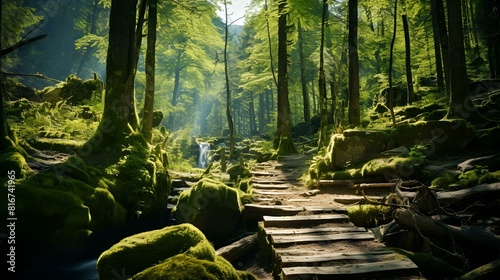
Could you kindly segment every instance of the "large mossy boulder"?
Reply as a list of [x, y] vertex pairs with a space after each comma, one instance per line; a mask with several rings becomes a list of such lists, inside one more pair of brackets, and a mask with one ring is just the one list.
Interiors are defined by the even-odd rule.
[[336, 134], [332, 135], [325, 159], [326, 165], [332, 170], [338, 170], [343, 169], [349, 165], [359, 163], [367, 160], [371, 157], [388, 149], [394, 148], [394, 145], [390, 141], [390, 132], [382, 131], [371, 131], [347, 130], [342, 134]]
[[467, 125], [466, 121], [462, 119], [449, 119], [451, 120], [424, 121], [408, 124], [401, 124], [396, 127], [393, 137], [394, 143], [398, 146], [404, 146], [409, 148], [415, 145], [428, 145], [430, 149], [426, 152], [428, 157], [434, 157], [455, 154], [462, 152], [475, 137], [475, 133], [474, 129]]
[[123, 239], [101, 254], [97, 262], [97, 268], [100, 280], [114, 279], [114, 273], [120, 273], [124, 270], [126, 275], [132, 276], [148, 268], [164, 261], [169, 258], [179, 254], [185, 254], [200, 260], [215, 261], [215, 250], [200, 230], [189, 224], [181, 224], [174, 226], [170, 226], [160, 229], [136, 234]]
[[181, 193], [177, 204], [172, 211], [172, 216], [180, 223], [190, 223], [194, 225], [204, 232], [207, 236], [222, 235], [230, 234], [235, 231], [240, 220], [241, 216], [242, 206], [238, 190], [227, 186], [221, 182], [206, 178], [204, 178], [188, 190]]

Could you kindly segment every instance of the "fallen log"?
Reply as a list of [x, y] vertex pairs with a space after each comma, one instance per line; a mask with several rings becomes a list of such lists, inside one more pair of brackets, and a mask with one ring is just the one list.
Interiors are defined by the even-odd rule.
[[491, 233], [474, 226], [470, 226], [458, 227], [445, 224], [428, 217], [416, 213], [408, 209], [397, 209], [394, 213], [395, 221], [403, 228], [414, 231], [418, 231], [425, 236], [432, 237], [441, 240], [452, 241], [463, 248], [474, 248], [479, 250], [484, 249], [500, 251], [500, 237]]
[[257, 247], [257, 233], [250, 235], [239, 240], [231, 244], [216, 250], [216, 255], [221, 256], [231, 263], [236, 261]]
[[465, 201], [486, 197], [490, 197], [494, 194], [500, 194], [500, 182], [495, 183], [485, 184], [478, 186], [460, 190], [454, 191], [443, 191], [437, 193], [437, 199], [441, 205], [450, 204], [448, 205], [458, 204]]
[[490, 279], [497, 279], [498, 275], [500, 275], [500, 259], [497, 259], [493, 261], [477, 268], [463, 275], [459, 278], [457, 279], [462, 280], [469, 280]]

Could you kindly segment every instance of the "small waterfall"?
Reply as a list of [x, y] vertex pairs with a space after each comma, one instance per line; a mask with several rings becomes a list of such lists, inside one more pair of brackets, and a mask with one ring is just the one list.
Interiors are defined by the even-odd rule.
[[200, 142], [198, 143], [199, 147], [199, 153], [198, 164], [198, 168], [207, 168], [209, 162], [208, 155], [209, 157], [210, 148], [210, 144], [205, 142]]

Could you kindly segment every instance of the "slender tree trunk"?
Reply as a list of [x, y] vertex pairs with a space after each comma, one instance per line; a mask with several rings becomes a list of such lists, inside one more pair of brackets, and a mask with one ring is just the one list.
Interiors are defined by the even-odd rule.
[[[184, 51], [180, 50], [179, 49], [177, 56], [177, 58], [174, 73], [174, 85], [171, 102], [172, 107], [176, 108], [175, 107], [177, 104], [177, 100], [180, 83], [180, 73], [183, 68], [180, 64], [181, 60], [182, 52]], [[174, 121], [175, 113], [171, 112], [169, 115], [168, 125], [170, 130], [175, 131], [176, 127]]]
[[305, 74], [305, 60], [303, 50], [303, 32], [301, 24], [301, 22], [299, 19], [298, 24], [298, 45], [299, 51], [300, 67], [301, 85], [302, 89], [303, 109], [303, 117], [305, 122], [309, 122], [310, 120], [310, 111], [309, 96], [307, 88], [307, 82]]
[[394, 18], [393, 31], [393, 35], [390, 48], [389, 63], [389, 72], [388, 76], [389, 82], [389, 89], [388, 93], [389, 107], [393, 126], [396, 126], [396, 124], [394, 112], [394, 106], [393, 102], [394, 98], [392, 81], [393, 63], [393, 57], [394, 45], [396, 37], [397, 25], [397, 0], [396, 0], [394, 4]]
[[478, 38], [476, 27], [476, 20], [474, 12], [474, 8], [473, 1], [470, 0], [469, 3], [470, 19], [470, 23], [471, 35], [473, 39], [474, 45], [474, 52], [476, 56], [479, 56], [480, 54]]
[[287, 45], [287, 17], [288, 13], [286, 10], [288, 5], [287, 0], [284, 0], [278, 3], [279, 18], [278, 21], [278, 96], [277, 105], [278, 109], [277, 128], [277, 138], [276, 136], [278, 154], [282, 155], [285, 154], [296, 153], [296, 152], [291, 135], [291, 117], [289, 100], [287, 64], [288, 64]]
[[149, 9], [148, 14], [148, 23], [147, 46], [145, 66], [146, 78], [144, 108], [144, 113], [142, 125], [142, 132], [146, 140], [151, 144], [152, 134], [153, 115], [154, 105], [155, 83], [155, 52], [156, 38], [157, 16], [157, 0], [148, 0]]
[[320, 46], [320, 56], [318, 88], [320, 105], [320, 113], [321, 117], [320, 126], [318, 147], [324, 147], [328, 145], [329, 140], [327, 135], [328, 127], [328, 117], [326, 85], [324, 65], [324, 56], [325, 34], [325, 30], [326, 16], [328, 7], [327, 0], [323, 0], [322, 9], [321, 35]]
[[407, 104], [410, 105], [414, 102], [415, 98], [414, 94], [413, 83], [411, 64], [411, 57], [410, 38], [407, 15], [403, 13], [402, 18], [404, 30], [405, 42], [405, 47], [406, 51], [405, 56], [406, 67], [407, 89]]
[[228, 58], [227, 53], [229, 25], [228, 21], [227, 0], [224, 0], [225, 14], [225, 30], [224, 53], [224, 67], [225, 71], [226, 93], [226, 115], [230, 134], [229, 137], [230, 153], [229, 158], [233, 160], [234, 152], [234, 127], [233, 118], [231, 114], [231, 97], [228, 64]]
[[311, 89], [312, 93], [313, 109], [313, 114], [316, 116], [318, 114], [316, 98], [316, 94], [315, 89], [314, 80], [315, 79], [311, 80]]
[[357, 46], [358, 20], [358, 0], [349, 0], [349, 108], [348, 113], [349, 123], [355, 126], [359, 126], [360, 124], [359, 92], [359, 62]]
[[262, 92], [257, 95], [259, 96], [258, 103], [258, 115], [259, 131], [259, 135], [261, 135], [264, 133], [265, 127], [265, 98], [264, 94], [266, 94]]
[[439, 41], [441, 45], [441, 49], [443, 60], [443, 65], [445, 80], [445, 84], [446, 92], [449, 93], [450, 91], [450, 82], [451, 84], [450, 75], [450, 52], [448, 34], [447, 30], [445, 14], [444, 9], [443, 0], [431, 0], [435, 1], [438, 25], [438, 28], [440, 40]]
[[444, 90], [445, 83], [443, 77], [442, 57], [441, 55], [440, 44], [439, 31], [437, 17], [436, 4], [436, 0], [431, 0], [431, 12], [433, 32], [434, 50], [435, 53], [436, 67], [437, 82], [438, 88], [440, 92]]
[[449, 30], [450, 62], [451, 90], [449, 108], [447, 118], [468, 118], [474, 109], [468, 90], [468, 78], [467, 74], [462, 23], [462, 16], [460, 0], [448, 0], [447, 10], [448, 14]]
[[[128, 80], [133, 79], [136, 66], [134, 58], [135, 50], [136, 5], [136, 0], [112, 0], [109, 23], [109, 42], [106, 67], [106, 84], [103, 115], [95, 134], [86, 144], [84, 152], [91, 152], [95, 149], [113, 146], [131, 132], [127, 127], [137, 125], [137, 115], [135, 105], [133, 87], [127, 87], [127, 84], [133, 84], [133, 81]], [[121, 146], [116, 148], [121, 150]]]
[[[278, 87], [278, 82], [276, 77], [274, 65], [274, 61], [272, 49], [272, 42], [270, 30], [269, 19], [269, 15], [266, 15], [266, 26], [268, 42], [269, 51], [270, 61], [270, 66], [274, 82], [276, 87]], [[264, 7], [267, 14], [268, 12], [268, 7], [267, 0], [264, 1]]]

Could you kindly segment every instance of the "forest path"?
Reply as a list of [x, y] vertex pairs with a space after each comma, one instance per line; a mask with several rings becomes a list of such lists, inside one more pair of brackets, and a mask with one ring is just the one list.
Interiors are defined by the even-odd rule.
[[54, 165], [59, 164], [65, 161], [69, 156], [69, 154], [59, 152], [50, 150], [38, 150], [34, 149], [34, 151], [30, 153], [30, 157], [26, 159], [28, 164], [31, 169], [38, 172], [43, 171], [49, 168]]
[[[357, 227], [349, 221], [345, 205], [338, 202], [355, 202], [360, 196], [355, 194], [355, 188], [327, 188], [308, 190], [301, 178], [309, 166], [310, 156], [300, 154], [281, 157], [277, 159], [255, 165], [252, 171], [253, 177], [253, 192], [256, 203], [246, 204], [243, 214], [246, 219], [259, 221], [260, 234], [259, 238], [266, 238], [270, 247], [265, 250], [271, 252], [273, 262], [278, 263], [273, 272], [274, 276], [281, 275], [283, 279], [331, 279], [338, 277], [353, 279], [368, 277], [372, 279], [422, 279], [416, 265], [406, 257], [384, 249], [386, 245], [375, 239], [374, 233], [363, 227]], [[263, 279], [272, 279], [268, 276], [257, 275]]]

